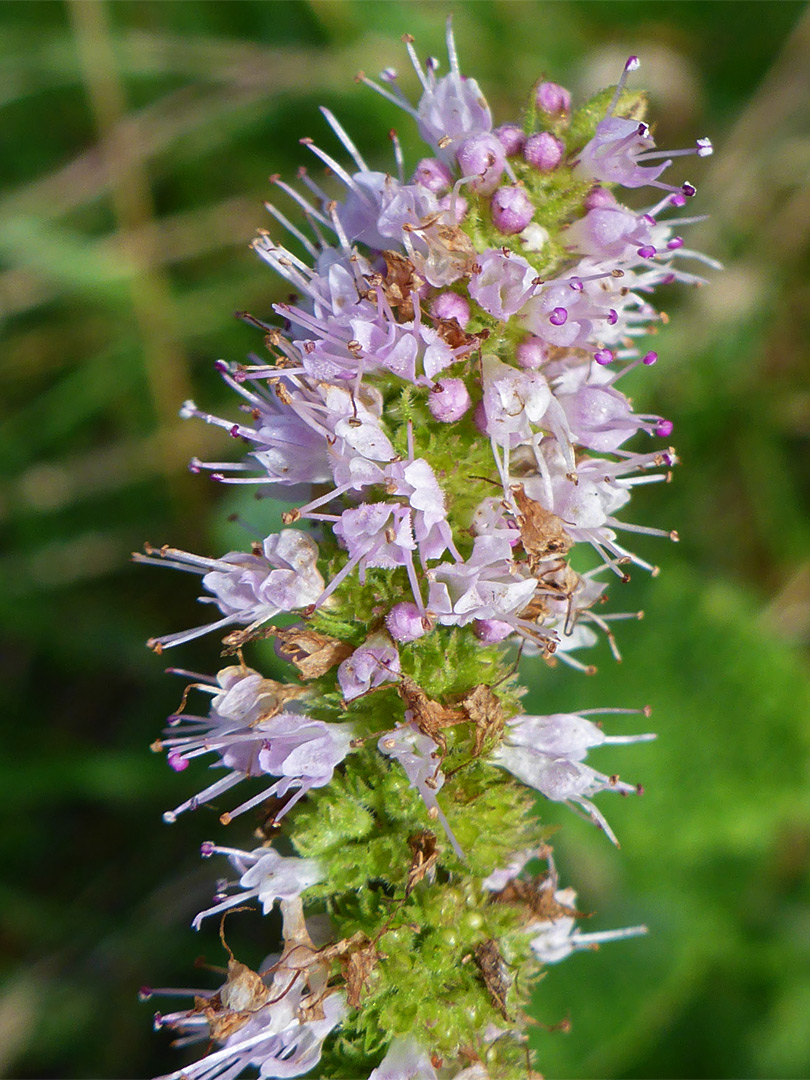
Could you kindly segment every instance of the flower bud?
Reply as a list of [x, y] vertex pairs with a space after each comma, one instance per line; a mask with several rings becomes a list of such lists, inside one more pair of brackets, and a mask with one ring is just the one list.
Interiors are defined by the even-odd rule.
[[471, 178], [470, 188], [481, 194], [490, 194], [498, 185], [505, 166], [505, 151], [499, 140], [493, 134], [483, 133], [472, 137], [464, 141], [460, 146], [457, 153], [457, 161], [463, 176]]
[[502, 234], [509, 235], [519, 233], [531, 222], [534, 211], [533, 205], [524, 188], [518, 185], [499, 187], [492, 196], [491, 205], [492, 219], [495, 226]]
[[451, 291], [446, 291], [438, 295], [434, 300], [430, 309], [431, 315], [437, 319], [448, 320], [455, 319], [462, 329], [466, 326], [470, 319], [470, 307], [468, 301], [459, 294]]
[[496, 129], [493, 133], [501, 143], [507, 156], [508, 157], [515, 156], [521, 153], [526, 141], [526, 136], [524, 131], [516, 125], [512, 124], [504, 124]]
[[557, 168], [563, 157], [565, 149], [564, 145], [560, 139], [548, 132], [540, 132], [528, 137], [523, 152], [524, 159], [531, 165], [543, 172], [552, 171]]
[[552, 116], [569, 115], [571, 108], [571, 96], [568, 90], [553, 82], [545, 81], [538, 84], [535, 93], [535, 102], [538, 109], [543, 112]]
[[512, 626], [504, 621], [495, 619], [484, 619], [482, 620], [476, 620], [473, 624], [473, 629], [477, 637], [485, 644], [496, 644], [501, 642], [507, 638], [513, 631]]
[[454, 422], [460, 419], [467, 411], [471, 404], [471, 398], [464, 382], [457, 378], [446, 378], [437, 381], [428, 398], [428, 407], [434, 419], [446, 423]]
[[614, 196], [608, 189], [598, 185], [593, 187], [586, 196], [584, 201], [584, 205], [587, 210], [610, 208], [614, 208], [618, 205]]
[[516, 349], [515, 356], [518, 365], [525, 369], [537, 369], [548, 359], [548, 347], [540, 338], [530, 335], [521, 340]]
[[428, 620], [419, 610], [413, 602], [402, 602], [395, 605], [385, 618], [386, 626], [393, 639], [401, 643], [407, 643], [416, 640], [425, 634], [430, 625]]
[[435, 194], [443, 193], [452, 186], [452, 176], [447, 166], [435, 158], [423, 158], [418, 163], [413, 176], [413, 182], [421, 185]]
[[439, 209], [446, 211], [451, 211], [456, 222], [460, 224], [465, 218], [469, 208], [469, 202], [465, 197], [457, 192], [451, 192], [444, 195], [440, 198], [438, 203]]

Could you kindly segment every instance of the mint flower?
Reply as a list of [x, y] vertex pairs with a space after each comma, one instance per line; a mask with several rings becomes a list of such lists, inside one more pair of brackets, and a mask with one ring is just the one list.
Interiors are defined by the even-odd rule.
[[[649, 185], [689, 196], [696, 194], [694, 186], [686, 182], [679, 188], [661, 182], [659, 178], [670, 164], [673, 157], [694, 153], [700, 157], [709, 156], [713, 151], [711, 141], [705, 138], [698, 139], [694, 149], [664, 152], [656, 151], [649, 126], [645, 123], [614, 116], [629, 73], [638, 69], [640, 65], [639, 58], [632, 56], [627, 61], [605, 118], [597, 125], [594, 138], [580, 152], [580, 170], [596, 180], [617, 183], [630, 189]], [[664, 162], [652, 166], [641, 163], [666, 157]]]
[[640, 793], [639, 789], [621, 781], [616, 775], [609, 776], [599, 773], [582, 763], [589, 749], [598, 745], [647, 741], [655, 738], [654, 734], [627, 736], [607, 736], [596, 724], [577, 714], [556, 714], [548, 716], [519, 716], [509, 721], [505, 740], [493, 753], [492, 762], [505, 768], [549, 799], [581, 807], [592, 821], [618, 846], [618, 841], [601, 812], [586, 797], [608, 789], [625, 794]]
[[545, 964], [557, 963], [567, 958], [575, 952], [584, 949], [596, 949], [603, 943], [647, 934], [647, 927], [639, 926], [582, 934], [576, 926], [576, 920], [579, 914], [575, 909], [576, 893], [572, 888], [556, 889], [556, 878], [553, 873], [542, 885], [539, 893], [548, 908], [548, 917], [531, 924], [529, 928], [534, 935], [530, 943], [532, 950], [540, 961]]
[[201, 603], [215, 603], [224, 618], [194, 629], [149, 640], [149, 646], [158, 652], [233, 624], [249, 624], [252, 630], [282, 612], [289, 612], [316, 602], [324, 589], [324, 581], [317, 568], [317, 546], [309, 536], [297, 530], [289, 530], [280, 534], [272, 534], [265, 539], [258, 553], [231, 552], [219, 559], [204, 558], [171, 548], [149, 549], [146, 556], [135, 555], [136, 561], [157, 562], [174, 568], [203, 574], [203, 585], [213, 596], [199, 598]]
[[418, 725], [405, 713], [410, 722], [401, 725], [392, 733], [383, 736], [379, 741], [378, 746], [381, 753], [396, 760], [402, 767], [411, 786], [418, 791], [427, 809], [429, 818], [440, 822], [458, 858], [464, 859], [464, 854], [437, 800], [436, 793], [444, 784], [445, 778], [440, 769], [438, 745], [431, 737], [422, 733]]
[[[608, 734], [596, 716], [647, 711], [615, 708], [539, 715], [525, 713], [518, 676], [543, 661], [593, 673], [587, 652], [601, 636], [620, 659], [615, 625], [637, 613], [605, 610], [611, 580], [658, 568], [633, 550], [634, 534], [676, 539], [678, 534], [635, 521], [635, 490], [668, 479], [676, 462], [670, 418], [636, 412], [620, 381], [629, 371], [651, 372], [659, 358], [645, 337], [666, 321], [652, 301], [658, 285], [704, 283], [693, 267], [717, 266], [680, 235], [698, 218], [678, 216], [695, 187], [661, 180], [672, 156], [655, 150], [640, 94], [625, 87], [639, 61], [631, 57], [615, 88], [578, 107], [565, 87], [543, 80], [531, 90], [525, 122], [497, 126], [478, 83], [462, 73], [448, 22], [448, 73], [405, 43], [422, 89], [418, 103], [407, 100], [392, 69], [365, 83], [402, 111], [426, 144], [409, 172], [395, 131], [391, 167], [370, 168], [337, 117], [323, 108], [327, 142], [302, 138], [316, 165], [294, 184], [272, 177], [281, 205], [267, 208], [290, 246], [263, 230], [252, 248], [292, 293], [260, 327], [265, 354], [216, 366], [235, 399], [234, 415], [210, 415], [189, 400], [180, 414], [220, 428], [244, 450], [241, 460], [191, 461], [192, 471], [286, 501], [282, 529], [218, 558], [152, 546], [135, 559], [200, 575], [212, 622], [150, 640], [156, 652], [217, 632], [230, 662], [213, 677], [196, 676], [154, 749], [165, 752], [185, 796], [164, 820], [198, 808], [242, 839], [205, 841], [202, 856], [223, 856], [232, 869], [192, 924], [204, 934], [250, 905], [281, 914], [281, 953], [271, 930], [259, 935], [256, 954], [269, 956], [256, 972], [228, 952], [227, 977], [219, 988], [191, 992], [193, 1007], [156, 1019], [186, 1043], [201, 1042], [201, 1057], [168, 1080], [234, 1080], [244, 1074], [387, 1080], [515, 1080], [526, 1075], [526, 1013], [531, 985], [548, 965], [606, 942], [642, 935], [645, 927], [581, 932], [574, 889], [560, 887], [548, 836], [565, 804], [617, 840], [602, 810], [603, 793], [642, 794], [613, 770], [621, 744], [651, 741], [653, 733]], [[649, 186], [667, 193], [647, 209], [629, 210], [617, 189]], [[279, 661], [272, 680], [260, 668], [271, 638]], [[200, 757], [215, 771], [211, 783], [194, 781]], [[702, 138], [693, 151], [700, 158], [712, 151]]]
[[460, 140], [489, 132], [492, 126], [492, 119], [488, 104], [476, 80], [461, 75], [459, 63], [451, 28], [448, 22], [447, 49], [451, 72], [440, 80], [436, 78], [437, 60], [430, 58], [424, 71], [413, 47], [413, 41], [406, 38], [406, 45], [411, 61], [423, 88], [423, 93], [417, 108], [410, 105], [396, 84], [396, 72], [388, 68], [381, 76], [394, 90], [389, 91], [361, 76], [365, 82], [416, 119], [421, 139], [433, 146], [443, 161], [452, 162]]
[[350, 724], [328, 724], [310, 718], [301, 712], [279, 711], [282, 702], [297, 695], [294, 689], [265, 690], [265, 681], [249, 670], [227, 669], [221, 676], [228, 690], [215, 698], [208, 718], [185, 715], [170, 718], [169, 736], [155, 743], [153, 749], [167, 748], [169, 765], [176, 771], [184, 771], [192, 758], [213, 752], [220, 758], [216, 766], [229, 770], [227, 775], [163, 815], [166, 823], [173, 823], [180, 814], [218, 797], [247, 778], [270, 775], [281, 778], [221, 817], [225, 823], [274, 796], [281, 799], [290, 791], [296, 792], [276, 814], [278, 819], [312, 788], [326, 784], [351, 747], [353, 729]]
[[[207, 841], [201, 847], [201, 854], [207, 858], [215, 854], [226, 854], [241, 876], [234, 887], [225, 882], [219, 891], [218, 903], [195, 916], [191, 926], [199, 930], [203, 920], [212, 915], [219, 914], [254, 897], [258, 899], [265, 914], [269, 913], [278, 900], [290, 901], [297, 898], [310, 887], [322, 880], [323, 872], [316, 860], [281, 856], [272, 847], [263, 847], [248, 853], [237, 849], [219, 847]], [[227, 897], [220, 898], [226, 888], [237, 887], [243, 891]]]
[[387, 682], [396, 681], [401, 672], [400, 658], [397, 649], [385, 634], [380, 633], [369, 639], [338, 667], [337, 676], [344, 699], [350, 701]]
[[329, 996], [319, 1007], [320, 1017], [302, 1018], [312, 996], [302, 997], [303, 989], [299, 975], [277, 977], [268, 985], [255, 973], [231, 961], [229, 978], [217, 994], [195, 993], [196, 1004], [191, 1011], [156, 1016], [155, 1028], [167, 1027], [179, 1034], [184, 1044], [214, 1039], [221, 1044], [221, 1049], [211, 1052], [194, 1064], [167, 1075], [160, 1080], [216, 1080], [238, 1076], [247, 1068], [257, 1069], [260, 1076], [281, 1078], [304, 1075], [318, 1064], [325, 1039], [345, 1015], [346, 1007], [340, 995]]

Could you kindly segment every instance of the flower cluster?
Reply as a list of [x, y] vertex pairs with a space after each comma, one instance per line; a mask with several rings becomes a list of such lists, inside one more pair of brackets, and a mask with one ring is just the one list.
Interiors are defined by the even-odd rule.
[[[642, 115], [643, 100], [624, 85], [639, 61], [630, 57], [617, 85], [574, 111], [568, 90], [548, 81], [536, 84], [523, 123], [496, 126], [476, 80], [462, 76], [448, 25], [449, 73], [406, 46], [423, 91], [414, 105], [391, 70], [364, 82], [415, 120], [428, 151], [408, 176], [395, 132], [392, 171], [371, 169], [334, 115], [321, 110], [339, 146], [332, 150], [301, 140], [327, 171], [323, 185], [302, 168], [299, 188], [274, 177], [276, 188], [307, 218], [308, 233], [272, 204], [267, 209], [289, 235], [288, 246], [261, 232], [254, 250], [294, 291], [269, 320], [249, 316], [263, 332], [267, 358], [217, 367], [240, 403], [240, 419], [217, 417], [186, 401], [181, 414], [219, 426], [247, 452], [240, 461], [192, 461], [192, 471], [288, 501], [282, 528], [244, 550], [209, 559], [170, 547], [148, 549], [138, 560], [200, 574], [213, 621], [151, 640], [157, 653], [215, 631], [238, 662], [192, 684], [156, 746], [181, 773], [198, 757], [212, 759], [217, 778], [164, 815], [166, 822], [205, 803], [217, 807], [223, 826], [253, 810], [260, 844], [251, 851], [206, 841], [203, 857], [224, 856], [235, 870], [193, 925], [253, 902], [282, 912], [282, 950], [255, 972], [230, 956], [226, 982], [217, 991], [196, 991], [191, 1010], [158, 1017], [158, 1025], [210, 1044], [205, 1056], [171, 1076], [230, 1080], [251, 1066], [263, 1077], [370, 1075], [371, 1080], [523, 1075], [526, 990], [543, 965], [645, 928], [580, 934], [573, 890], [563, 889], [534, 813], [534, 792], [583, 814], [617, 842], [594, 796], [642, 789], [584, 763], [591, 748], [652, 739], [652, 734], [609, 735], [587, 712], [528, 716], [519, 703], [514, 654], [595, 671], [572, 654], [604, 637], [617, 654], [611, 622], [631, 615], [597, 613], [612, 574], [626, 580], [629, 568], [656, 569], [623, 539], [624, 534], [677, 535], [626, 520], [634, 487], [667, 479], [677, 458], [665, 441], [674, 425], [662, 416], [636, 413], [620, 387], [627, 372], [658, 360], [643, 341], [664, 319], [650, 301], [658, 284], [703, 281], [683, 260], [712, 265], [677, 234], [694, 219], [678, 215], [696, 188], [662, 179], [674, 155], [711, 153], [708, 139], [688, 151], [658, 152]], [[618, 188], [655, 187], [654, 205], [635, 211], [622, 204]], [[273, 666], [278, 682], [245, 665], [247, 647]], [[526, 866], [538, 856], [549, 862], [545, 874], [527, 875]], [[242, 802], [219, 800], [244, 781]], [[653, 442], [628, 450], [634, 435]], [[188, 700], [208, 702], [196, 716]]]

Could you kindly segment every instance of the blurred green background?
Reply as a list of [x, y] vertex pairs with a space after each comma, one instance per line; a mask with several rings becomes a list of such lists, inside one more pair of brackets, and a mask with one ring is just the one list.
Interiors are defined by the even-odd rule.
[[[549, 972], [536, 993], [538, 1065], [548, 1077], [805, 1077], [810, 1075], [810, 792], [808, 785], [808, 643], [810, 639], [810, 383], [807, 354], [810, 301], [810, 15], [802, 2], [607, 2], [365, 3], [352, 0], [6, 2], [0, 4], [0, 307], [2, 314], [2, 656], [4, 699], [0, 1073], [15, 1077], [141, 1077], [174, 1069], [179, 1062], [134, 996], [139, 984], [207, 984], [191, 967], [198, 953], [218, 957], [214, 931], [194, 936], [187, 923], [210, 896], [212, 868], [197, 859], [198, 845], [216, 826], [203, 812], [166, 828], [159, 815], [188, 789], [147, 749], [181, 690], [143, 645], [146, 637], [199, 622], [189, 578], [129, 567], [128, 553], [148, 539], [215, 554], [237, 539], [225, 517], [239, 508], [262, 527], [261, 510], [185, 472], [189, 456], [225, 456], [222, 433], [176, 419], [178, 404], [190, 395], [213, 410], [232, 408], [211, 365], [220, 356], [239, 361], [261, 341], [232, 314], [242, 308], [264, 317], [285, 290], [246, 248], [257, 226], [270, 224], [261, 206], [270, 172], [290, 178], [310, 157], [297, 141], [308, 134], [333, 148], [317, 105], [330, 105], [372, 163], [390, 163], [389, 128], [396, 124], [412, 166], [417, 149], [409, 119], [351, 79], [358, 69], [407, 68], [399, 36], [412, 32], [420, 52], [443, 56], [443, 20], [451, 9], [464, 71], [479, 78], [499, 123], [514, 117], [540, 73], [567, 84], [579, 96], [614, 81], [628, 53], [641, 55], [660, 146], [678, 146], [709, 133], [718, 153], [685, 171], [700, 187], [693, 207], [712, 216], [688, 237], [727, 265], [707, 289], [663, 289], [660, 302], [674, 317], [655, 345], [663, 359], [633, 387], [639, 406], [673, 417], [683, 465], [670, 486], [639, 491], [632, 519], [680, 530], [680, 547], [640, 542], [639, 550], [662, 565], [661, 578], [613, 587], [612, 610], [645, 608], [645, 621], [620, 625], [621, 666], [603, 648], [596, 677], [526, 667], [536, 709], [651, 703], [659, 743], [594, 754], [594, 764], [646, 785], [645, 799], [601, 802], [624, 845], [620, 852], [562, 808], [549, 806], [546, 817], [565, 825], [556, 842], [562, 875], [600, 928], [646, 921], [652, 935], [573, 958]], [[217, 651], [205, 641], [170, 659], [192, 669], [211, 670]], [[228, 932], [247, 942], [258, 923], [243, 915]], [[571, 1033], [547, 1031], [568, 1016]]]

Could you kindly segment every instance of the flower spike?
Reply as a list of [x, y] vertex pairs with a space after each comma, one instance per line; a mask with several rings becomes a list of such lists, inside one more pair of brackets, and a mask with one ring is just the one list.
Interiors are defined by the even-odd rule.
[[[200, 854], [230, 867], [192, 923], [204, 935], [219, 916], [227, 973], [217, 989], [143, 992], [191, 997], [192, 1007], [155, 1017], [183, 1045], [200, 1042], [201, 1056], [162, 1080], [236, 1080], [241, 1076], [393, 1080], [518, 1080], [531, 1073], [526, 1034], [529, 987], [545, 967], [604, 944], [642, 936], [647, 927], [581, 931], [574, 889], [561, 887], [548, 836], [571, 809], [619, 843], [602, 809], [609, 793], [642, 794], [642, 786], [620, 779], [610, 764], [624, 745], [652, 742], [654, 733], [614, 729], [616, 716], [649, 715], [649, 709], [605, 708], [537, 715], [524, 710], [519, 679], [542, 664], [595, 673], [587, 653], [603, 636], [614, 659], [621, 660], [619, 623], [643, 613], [605, 610], [611, 581], [639, 568], [657, 574], [641, 544], [678, 533], [635, 521], [630, 510], [647, 485], [669, 480], [677, 458], [668, 441], [674, 420], [635, 410], [622, 381], [630, 370], [646, 377], [667, 360], [666, 317], [653, 303], [659, 285], [700, 285], [717, 262], [686, 245], [687, 228], [701, 218], [680, 213], [696, 188], [661, 179], [675, 156], [712, 154], [708, 138], [688, 150], [658, 151], [628, 79], [640, 62], [630, 56], [615, 87], [578, 110], [566, 88], [542, 77], [532, 87], [525, 122], [494, 125], [485, 95], [463, 67], [448, 19], [446, 72], [403, 39], [421, 91], [418, 102], [408, 101], [392, 68], [364, 83], [405, 114], [426, 144], [410, 164], [393, 128], [391, 170], [379, 171], [328, 107], [321, 110], [332, 145], [301, 140], [329, 174], [322, 184], [302, 168], [295, 184], [273, 175], [281, 206], [266, 204], [276, 234], [260, 230], [252, 250], [295, 293], [262, 319], [241, 312], [267, 353], [216, 367], [237, 404], [220, 417], [186, 401], [180, 415], [222, 429], [226, 450], [189, 468], [258, 495], [256, 540], [217, 558], [150, 545], [135, 561], [200, 575], [212, 622], [150, 640], [156, 652], [217, 632], [227, 663], [214, 677], [173, 669], [193, 680], [156, 743], [187, 792], [163, 820], [197, 809], [230, 837], [204, 841]], [[256, 971], [235, 958], [221, 925], [246, 907], [280, 917], [281, 942]], [[662, 189], [647, 209], [629, 209], [620, 189]], [[286, 499], [280, 525], [266, 509], [270, 494]], [[214, 772], [200, 781], [201, 758]]]

